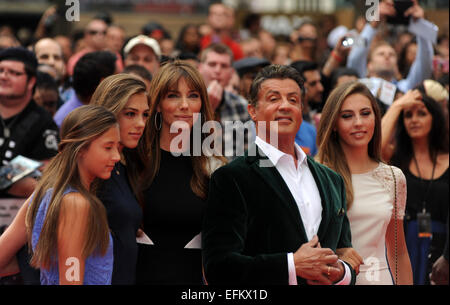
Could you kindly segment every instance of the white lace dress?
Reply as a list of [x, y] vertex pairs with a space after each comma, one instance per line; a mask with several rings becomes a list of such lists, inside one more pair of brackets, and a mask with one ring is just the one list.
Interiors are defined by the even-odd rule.
[[[386, 258], [385, 243], [386, 230], [391, 219], [395, 217], [394, 212], [394, 195], [395, 185], [391, 170], [389, 166], [380, 162], [377, 168], [367, 173], [361, 174], [352, 174], [352, 182], [354, 193], [354, 199], [352, 207], [348, 212], [348, 216], [350, 223], [353, 248], [364, 258], [364, 265], [360, 265], [360, 271], [356, 281], [356, 285], [392, 285], [393, 283]], [[403, 219], [405, 211], [406, 197], [406, 180], [404, 175], [400, 169], [392, 167], [396, 178], [397, 186], [397, 219]]]

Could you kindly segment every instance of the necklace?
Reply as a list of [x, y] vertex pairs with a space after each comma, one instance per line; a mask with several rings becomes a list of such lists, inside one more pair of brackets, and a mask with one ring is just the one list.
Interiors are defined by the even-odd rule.
[[2, 117], [0, 115], [0, 121], [2, 125], [3, 129], [3, 135], [5, 139], [9, 138], [11, 135], [11, 133], [10, 129], [14, 124], [16, 121], [18, 117], [17, 115], [12, 121], [8, 123], [10, 124], [5, 124], [5, 123]]
[[[426, 211], [426, 200], [428, 196], [429, 191], [430, 191], [434, 176], [436, 164], [437, 162], [437, 153], [436, 155], [433, 159], [433, 166], [431, 179], [429, 183], [423, 198], [422, 203], [422, 212], [425, 213]], [[421, 175], [417, 160], [416, 159], [415, 155], [413, 153], [413, 159], [415, 163], [422, 186], [425, 182]]]

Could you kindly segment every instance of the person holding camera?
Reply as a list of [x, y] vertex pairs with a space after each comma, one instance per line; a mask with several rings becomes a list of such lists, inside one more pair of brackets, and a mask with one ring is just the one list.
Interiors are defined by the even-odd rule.
[[410, 24], [415, 23], [424, 18], [424, 10], [421, 8], [416, 0], [411, 1], [411, 6], [403, 12], [396, 11], [394, 0], [386, 0], [379, 3], [379, 21], [372, 21], [366, 24], [360, 36], [364, 43], [353, 46], [348, 58], [347, 67], [355, 69], [359, 73], [360, 77], [376, 77], [394, 83], [400, 91], [406, 92], [425, 79], [430, 78], [432, 70], [433, 48], [431, 39], [417, 35], [417, 52], [416, 57], [405, 79], [397, 79], [399, 74], [398, 67], [398, 56], [394, 48], [385, 40], [375, 41], [375, 36], [379, 32], [380, 24], [385, 23], [388, 17], [401, 18], [414, 18]]

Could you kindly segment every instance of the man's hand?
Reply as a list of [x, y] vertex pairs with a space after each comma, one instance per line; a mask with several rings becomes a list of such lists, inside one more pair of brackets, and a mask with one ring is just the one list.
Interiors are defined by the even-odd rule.
[[385, 0], [379, 3], [379, 10], [380, 21], [372, 21], [371, 23], [370, 23], [372, 27], [377, 28], [380, 23], [386, 20], [388, 16], [395, 16], [396, 12], [394, 5], [393, 0]]
[[442, 256], [440, 256], [433, 265], [432, 268], [432, 272], [430, 275], [430, 280], [432, 285], [448, 285], [449, 283], [449, 262]]
[[221, 101], [224, 89], [220, 83], [216, 80], [213, 80], [209, 85], [207, 89], [209, 99], [211, 107], [212, 107], [212, 111], [215, 112]]
[[343, 35], [338, 41], [333, 50], [335, 53], [343, 59], [345, 59], [348, 55], [351, 49], [351, 47], [347, 47], [342, 45], [343, 40], [347, 38], [347, 35]]
[[330, 285], [333, 283], [333, 279], [342, 278], [343, 272], [337, 264], [338, 262], [338, 257], [330, 248], [320, 248], [320, 246], [317, 235], [308, 242], [302, 245], [294, 254], [294, 262], [296, 270], [296, 275], [305, 279], [311, 284]]
[[353, 248], [338, 248], [340, 249], [336, 249], [336, 253], [341, 260], [346, 262], [351, 265], [351, 266], [355, 271], [357, 276], [359, 273], [359, 268], [361, 264], [364, 264], [363, 259]]
[[415, 22], [416, 21], [419, 19], [424, 18], [425, 15], [424, 12], [423, 8], [418, 4], [417, 0], [412, 0], [414, 5], [407, 9], [404, 13], [405, 17], [411, 16]]

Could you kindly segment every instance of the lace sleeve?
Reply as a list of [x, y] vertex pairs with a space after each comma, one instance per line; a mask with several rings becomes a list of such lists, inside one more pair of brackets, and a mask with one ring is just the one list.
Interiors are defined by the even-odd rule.
[[405, 214], [406, 200], [407, 192], [406, 179], [402, 171], [398, 168], [393, 166], [392, 169], [393, 169], [397, 184], [397, 215], [397, 219], [401, 220], [403, 219]]
[[[395, 198], [394, 193], [396, 188], [397, 206], [397, 213], [396, 218], [400, 220], [404, 218], [405, 213], [406, 199], [406, 179], [403, 173], [398, 167], [392, 166], [392, 172], [389, 165], [382, 163], [374, 172], [374, 176], [383, 186], [389, 194], [393, 205]], [[394, 217], [395, 209], [392, 209], [392, 217]], [[395, 182], [392, 174], [393, 170], [395, 177]]]

